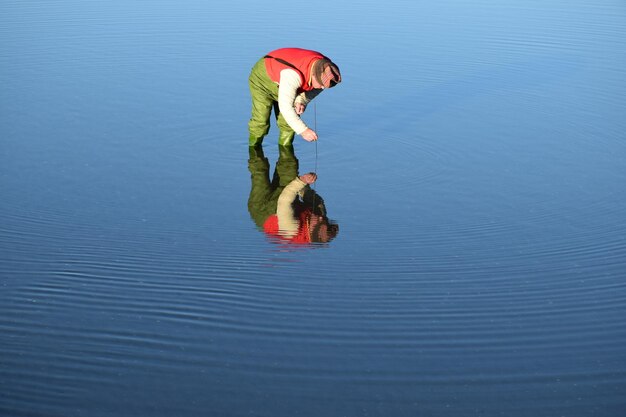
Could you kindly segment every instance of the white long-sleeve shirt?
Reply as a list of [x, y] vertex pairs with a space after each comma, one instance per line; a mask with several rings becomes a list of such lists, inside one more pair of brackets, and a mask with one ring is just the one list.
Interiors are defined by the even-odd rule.
[[303, 193], [307, 185], [298, 176], [283, 189], [278, 199], [277, 206], [277, 213], [279, 232], [283, 237], [291, 238], [297, 234], [300, 226], [300, 220], [294, 209], [293, 204], [296, 198]]
[[297, 94], [297, 90], [302, 86], [300, 75], [294, 69], [283, 69], [280, 73], [280, 77], [278, 95], [278, 100], [279, 110], [290, 127], [294, 130], [296, 134], [300, 134], [305, 131], [308, 127], [296, 112], [294, 107], [295, 103], [301, 103], [306, 105], [322, 91], [322, 89], [314, 89], [310, 91]]

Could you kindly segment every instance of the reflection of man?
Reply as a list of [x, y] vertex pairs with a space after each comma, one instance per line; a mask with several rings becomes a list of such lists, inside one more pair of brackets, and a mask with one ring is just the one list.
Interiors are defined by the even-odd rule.
[[291, 146], [279, 146], [279, 156], [271, 183], [269, 176], [269, 161], [264, 155], [262, 147], [249, 147], [249, 158], [248, 165], [251, 176], [251, 189], [248, 201], [248, 207], [250, 214], [256, 225], [272, 238], [284, 243], [305, 244], [320, 242], [325, 243], [333, 239], [338, 234], [338, 226], [326, 217], [326, 209], [322, 198], [309, 187], [317, 180], [316, 173], [310, 173], [298, 176], [298, 161]]

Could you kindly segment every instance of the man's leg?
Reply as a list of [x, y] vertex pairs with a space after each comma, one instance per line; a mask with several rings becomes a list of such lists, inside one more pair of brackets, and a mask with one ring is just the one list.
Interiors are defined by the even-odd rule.
[[281, 113], [277, 112], [277, 124], [279, 128], [279, 138], [278, 142], [280, 146], [287, 146], [292, 145], [294, 139], [295, 133], [291, 127], [287, 123]]
[[272, 208], [270, 201], [272, 194], [273, 188], [270, 183], [269, 176], [269, 171], [270, 165], [268, 159], [264, 156], [263, 147], [260, 145], [253, 147], [248, 147], [249, 151], [248, 168], [251, 175], [251, 187], [248, 202], [248, 209], [251, 217], [259, 228], [262, 228], [265, 221], [275, 208]]
[[252, 102], [252, 114], [249, 123], [249, 146], [261, 145], [264, 138], [270, 130], [270, 118], [273, 105], [276, 96], [278, 88], [268, 77], [263, 58], [256, 63], [251, 72], [249, 79], [249, 84]]
[[274, 175], [272, 181], [272, 186], [275, 187], [281, 191], [294, 179], [298, 176], [299, 166], [299, 162], [294, 151], [293, 145], [285, 145], [287, 146], [278, 145], [279, 153], [279, 157], [276, 164]]

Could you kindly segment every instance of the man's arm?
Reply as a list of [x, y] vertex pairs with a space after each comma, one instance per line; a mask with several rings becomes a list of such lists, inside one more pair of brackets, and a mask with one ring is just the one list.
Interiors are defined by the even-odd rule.
[[297, 176], [283, 190], [278, 198], [277, 207], [277, 213], [279, 232], [282, 236], [289, 237], [295, 236], [297, 234], [299, 226], [299, 220], [294, 210], [293, 203], [298, 196], [298, 193], [305, 188], [307, 184]]
[[294, 104], [296, 100], [297, 90], [302, 86], [299, 74], [295, 70], [289, 69], [285, 69], [280, 72], [280, 76], [278, 96], [278, 101], [279, 109], [285, 120], [294, 131], [297, 134], [302, 134], [308, 127], [297, 114], [294, 108]]
[[321, 89], [312, 89], [314, 90], [306, 91], [297, 95], [295, 99], [295, 103], [301, 103], [305, 105], [305, 106], [318, 95], [324, 90]]

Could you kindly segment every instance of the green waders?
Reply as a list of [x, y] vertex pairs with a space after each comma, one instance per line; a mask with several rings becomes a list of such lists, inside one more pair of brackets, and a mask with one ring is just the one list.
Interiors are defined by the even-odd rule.
[[295, 156], [293, 146], [279, 146], [279, 156], [271, 182], [269, 177], [270, 165], [268, 159], [264, 156], [263, 148], [259, 145], [254, 147], [249, 147], [249, 153], [248, 166], [251, 176], [251, 188], [248, 200], [248, 209], [251, 217], [254, 221], [258, 228], [262, 229], [267, 218], [271, 215], [276, 214], [278, 198], [283, 190], [298, 174], [298, 160]]
[[288, 125], [278, 108], [278, 85], [270, 79], [267, 73], [264, 60], [262, 57], [254, 66], [249, 77], [249, 84], [252, 101], [252, 114], [249, 123], [249, 146], [261, 145], [264, 137], [268, 134], [270, 127], [270, 116], [273, 107], [276, 118], [279, 131], [279, 137], [278, 144], [282, 146], [291, 145], [294, 139], [295, 133], [292, 128]]

